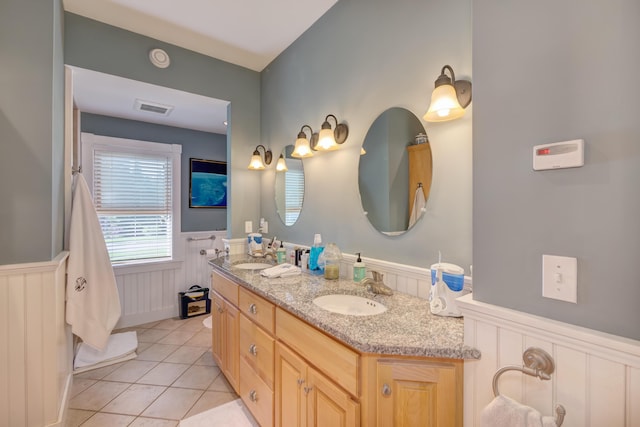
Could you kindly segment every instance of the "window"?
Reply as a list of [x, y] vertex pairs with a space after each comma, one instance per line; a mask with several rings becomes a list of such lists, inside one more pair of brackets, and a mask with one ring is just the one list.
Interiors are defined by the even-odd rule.
[[304, 173], [302, 169], [294, 168], [290, 166], [288, 171], [285, 174], [285, 186], [286, 190], [285, 195], [285, 224], [290, 225], [295, 223], [301, 211], [304, 197]]
[[179, 159], [181, 147], [177, 145], [145, 142], [83, 134], [83, 156], [84, 174], [92, 190], [94, 202], [111, 261], [115, 264], [161, 261], [171, 260], [174, 255], [174, 236], [179, 222], [180, 186], [178, 181], [180, 164]]

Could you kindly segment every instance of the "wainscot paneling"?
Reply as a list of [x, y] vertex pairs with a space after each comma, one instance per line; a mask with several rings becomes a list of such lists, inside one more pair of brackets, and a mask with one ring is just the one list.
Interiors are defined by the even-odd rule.
[[211, 231], [209, 232], [190, 232], [181, 234], [175, 261], [153, 264], [118, 266], [114, 268], [122, 309], [122, 314], [116, 328], [123, 328], [178, 316], [179, 315], [178, 292], [183, 291], [194, 285], [209, 287], [211, 269], [207, 262], [211, 255], [201, 255], [199, 251], [210, 249], [223, 249], [223, 240], [227, 231]]
[[640, 427], [640, 342], [476, 301], [468, 294], [457, 301], [464, 315], [465, 331], [465, 344], [479, 349], [482, 354], [481, 360], [465, 361], [464, 384], [464, 427], [480, 427], [479, 417], [482, 410], [493, 398], [492, 384], [494, 373], [500, 368], [507, 365], [523, 366], [522, 354], [529, 347], [540, 347], [552, 356], [555, 362], [555, 371], [548, 382], [510, 370], [499, 378], [499, 392], [537, 409], [544, 415], [556, 415], [553, 411], [557, 403], [563, 405], [567, 412], [562, 427]]
[[0, 266], [0, 353], [0, 426], [62, 426], [71, 382], [72, 341], [70, 328], [65, 322], [65, 281], [67, 252], [63, 252], [50, 262], [43, 262]]

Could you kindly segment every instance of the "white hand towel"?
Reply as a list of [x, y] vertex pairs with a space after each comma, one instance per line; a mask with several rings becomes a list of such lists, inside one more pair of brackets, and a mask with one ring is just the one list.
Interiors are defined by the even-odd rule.
[[268, 278], [284, 277], [288, 277], [297, 275], [301, 274], [301, 269], [298, 267], [288, 263], [284, 263], [276, 266], [265, 269], [261, 271], [261, 275]]
[[121, 307], [114, 273], [95, 208], [86, 182], [82, 174], [76, 174], [76, 185], [73, 196], [69, 240], [69, 255], [67, 267], [66, 303], [66, 320], [72, 327], [72, 332], [81, 338], [83, 342], [100, 351], [105, 349], [110, 335], [121, 314]]
[[498, 396], [484, 408], [481, 414], [481, 427], [556, 427], [555, 419], [553, 417], [543, 416], [535, 409], [518, 402], [505, 396]]
[[419, 186], [416, 190], [414, 195], [414, 199], [413, 206], [410, 216], [409, 223], [409, 228], [413, 226], [420, 217], [425, 207], [426, 203], [423, 187]]

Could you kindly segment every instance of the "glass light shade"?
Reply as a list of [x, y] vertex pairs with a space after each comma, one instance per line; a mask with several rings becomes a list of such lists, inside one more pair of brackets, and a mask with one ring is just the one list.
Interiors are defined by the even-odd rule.
[[455, 89], [451, 84], [444, 84], [435, 88], [432, 94], [430, 107], [424, 116], [424, 120], [431, 122], [438, 122], [456, 119], [463, 116], [465, 111], [461, 106], [458, 101]]
[[333, 130], [330, 128], [326, 129], [322, 129], [319, 134], [318, 142], [315, 147], [316, 151], [331, 151], [336, 150], [340, 148], [338, 144], [336, 143]]
[[312, 157], [313, 155], [309, 142], [306, 138], [301, 137], [296, 140], [294, 149], [291, 156], [297, 158], [301, 158]]
[[252, 156], [248, 169], [255, 170], [264, 170], [265, 166], [260, 155], [255, 153]]
[[276, 166], [276, 171], [283, 172], [288, 170], [285, 159], [284, 158], [281, 154], [280, 156]]

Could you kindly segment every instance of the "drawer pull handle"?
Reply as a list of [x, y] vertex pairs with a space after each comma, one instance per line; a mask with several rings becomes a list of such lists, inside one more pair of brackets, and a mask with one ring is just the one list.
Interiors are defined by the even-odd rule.
[[249, 347], [249, 353], [256, 357], [257, 354], [257, 348], [255, 344], [251, 344]]
[[256, 390], [251, 390], [249, 394], [249, 397], [252, 402], [257, 402], [258, 399]]
[[313, 387], [304, 387], [303, 389], [305, 393], [306, 394], [308, 394], [311, 390], [312, 392]]
[[382, 393], [384, 396], [388, 396], [391, 395], [391, 389], [388, 384], [384, 384], [382, 387]]
[[249, 312], [252, 314], [257, 314], [257, 305], [256, 307], [255, 303], [251, 303], [249, 307]]
[[301, 378], [300, 377], [297, 381], [297, 383], [300, 387], [305, 381], [305, 380]]
[[219, 313], [223, 313], [223, 311], [222, 307], [218, 307], [217, 310]]

